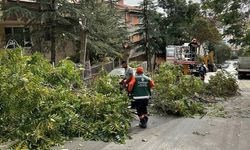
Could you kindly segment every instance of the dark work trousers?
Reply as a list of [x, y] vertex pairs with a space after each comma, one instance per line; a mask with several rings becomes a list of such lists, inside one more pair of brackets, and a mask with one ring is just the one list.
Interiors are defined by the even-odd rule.
[[136, 99], [134, 102], [136, 103], [134, 104], [137, 111], [137, 114], [139, 117], [148, 113], [147, 109], [148, 103], [149, 100], [147, 99]]

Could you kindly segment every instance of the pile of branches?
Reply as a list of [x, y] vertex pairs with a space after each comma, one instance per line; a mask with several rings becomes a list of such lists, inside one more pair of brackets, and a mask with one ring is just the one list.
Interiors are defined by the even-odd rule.
[[209, 83], [205, 83], [201, 81], [199, 77], [188, 75], [182, 75], [180, 66], [167, 63], [161, 65], [157, 71], [153, 76], [153, 78], [155, 81], [155, 87], [152, 100], [154, 108], [159, 112], [162, 113], [172, 114], [182, 116], [191, 116], [195, 114], [204, 114], [206, 110], [205, 103], [216, 103], [227, 98], [228, 97], [233, 96], [238, 94], [239, 88], [236, 79], [232, 75], [225, 73], [219, 72], [209, 80]]
[[22, 56], [22, 50], [15, 50], [9, 51], [1, 50], [0, 53], [0, 103], [0, 143], [5, 142], [10, 140], [14, 142], [11, 149], [50, 149], [50, 146], [63, 142], [66, 139], [73, 137], [81, 137], [86, 140], [94, 140], [111, 141], [123, 143], [127, 137], [131, 119], [130, 112], [127, 108], [129, 101], [126, 95], [120, 94], [119, 88], [107, 77], [96, 79], [89, 88], [85, 87], [80, 77], [80, 69], [76, 68], [74, 63], [68, 60], [64, 60], [60, 62], [54, 67], [39, 54], [35, 54], [31, 56]]

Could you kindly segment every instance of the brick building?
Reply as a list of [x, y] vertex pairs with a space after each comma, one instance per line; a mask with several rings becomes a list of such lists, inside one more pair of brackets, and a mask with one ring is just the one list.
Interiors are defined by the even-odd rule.
[[[20, 5], [24, 6], [30, 10], [34, 11], [47, 10], [49, 6], [45, 4], [41, 5], [38, 0], [0, 0], [0, 7], [1, 5], [0, 12], [0, 49], [11, 48], [18, 45], [26, 49], [25, 53], [31, 53], [31, 48], [32, 48], [38, 51], [41, 51], [46, 59], [50, 60], [51, 55], [50, 54], [50, 36], [49, 31], [45, 31], [38, 37], [42, 37], [38, 39], [36, 39], [34, 35], [33, 37], [31, 33], [32, 32], [39, 27], [36, 22], [33, 22], [29, 24], [23, 20], [27, 20], [28, 18], [17, 19], [16, 17], [10, 17], [3, 19], [3, 13], [2, 9], [3, 7], [7, 7], [16, 3]], [[59, 40], [61, 41], [56, 41], [56, 61], [58, 61], [67, 57], [72, 56], [76, 54], [76, 47], [73, 42]], [[40, 44], [34, 44], [35, 42]], [[33, 46], [36, 45], [35, 47]]]
[[141, 45], [141, 41], [142, 41], [144, 37], [143, 26], [143, 8], [138, 6], [132, 6], [126, 5], [124, 4], [124, 0], [120, 0], [116, 5], [116, 8], [119, 10], [123, 13], [124, 13], [124, 17], [122, 19], [125, 24], [125, 26], [127, 29], [129, 33], [128, 38], [129, 40], [127, 44], [127, 49], [129, 52], [129, 60], [139, 60], [137, 59], [138, 57], [140, 61], [144, 59], [143, 52], [138, 52], [137, 50]]

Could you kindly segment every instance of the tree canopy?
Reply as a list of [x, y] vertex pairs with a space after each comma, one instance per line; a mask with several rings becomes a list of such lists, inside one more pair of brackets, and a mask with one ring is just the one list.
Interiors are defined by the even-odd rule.
[[[60, 40], [72, 41], [77, 45], [79, 45], [75, 43], [81, 42], [80, 37], [81, 32], [80, 31], [83, 26], [87, 32], [84, 33], [89, 35], [87, 36], [88, 40], [87, 47], [89, 53], [91, 51], [93, 55], [99, 54], [120, 55], [122, 47], [121, 43], [124, 39], [126, 31], [121, 28], [119, 18], [119, 13], [112, 7], [108, 3], [98, 0], [81, 0], [76, 3], [75, 1], [57, 0], [40, 0], [40, 7], [35, 9], [21, 3], [14, 3], [4, 8], [4, 15], [6, 19], [10, 17], [14, 17], [23, 19], [26, 23], [26, 25], [30, 25], [37, 26], [33, 30], [33, 35], [38, 39], [43, 38], [45, 33], [49, 34], [49, 39], [51, 43], [50, 49], [51, 53], [51, 62], [55, 62], [56, 48]], [[42, 49], [42, 46], [38, 46], [39, 44], [41, 45], [41, 40], [38, 40], [36, 44], [35, 40], [32, 42], [34, 43], [33, 47]], [[81, 24], [81, 19], [86, 19], [86, 24]], [[114, 3], [116, 1], [110, 1], [110, 4]]]
[[192, 3], [191, 1], [187, 3], [185, 0], [159, 0], [159, 6], [163, 9], [166, 14], [165, 20], [166, 30], [167, 44], [173, 45], [177, 44], [179, 45], [190, 41], [193, 37], [197, 38], [200, 42], [204, 42], [208, 41], [213, 42], [220, 40], [220, 35], [217, 28], [216, 29], [215, 24], [201, 14], [200, 4], [196, 3]]
[[246, 28], [247, 20], [249, 20], [249, 14], [250, 10], [248, 9], [250, 2], [249, 0], [203, 0], [202, 3], [202, 8], [206, 10], [209, 14], [212, 17], [217, 21], [221, 22], [222, 23], [222, 27], [224, 30], [223, 34], [225, 35], [223, 36], [230, 36], [231, 38], [229, 42], [235, 45], [241, 45], [246, 34]]

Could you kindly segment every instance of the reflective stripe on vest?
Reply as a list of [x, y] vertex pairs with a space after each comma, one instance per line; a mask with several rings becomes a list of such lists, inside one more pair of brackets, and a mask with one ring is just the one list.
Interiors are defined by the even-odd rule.
[[135, 96], [132, 98], [136, 100], [139, 99], [149, 99], [151, 97], [149, 96]]

